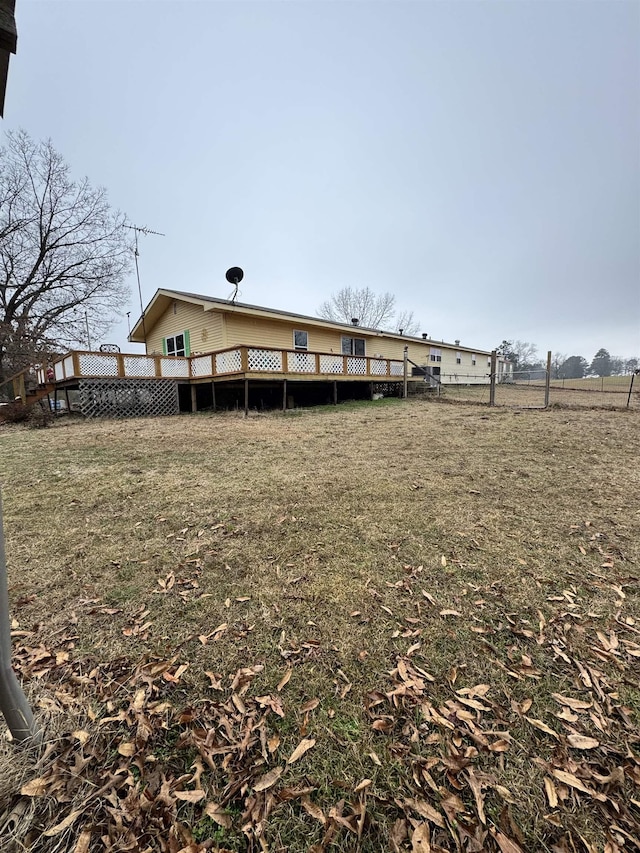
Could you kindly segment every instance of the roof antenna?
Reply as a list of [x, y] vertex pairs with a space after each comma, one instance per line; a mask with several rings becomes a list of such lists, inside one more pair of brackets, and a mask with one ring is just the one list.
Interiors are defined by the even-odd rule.
[[135, 231], [135, 248], [134, 252], [137, 281], [139, 294], [142, 327], [145, 346], [145, 355], [147, 351], [147, 340], [145, 322], [145, 315], [141, 289], [138, 259], [139, 254], [138, 245], [138, 232], [147, 235], [167, 236], [163, 233], [154, 231], [146, 227], [124, 224], [123, 227]]
[[229, 301], [234, 305], [238, 292], [238, 287], [243, 278], [244, 274], [242, 269], [238, 267], [233, 267], [228, 269], [225, 275], [227, 281], [235, 285], [234, 292]]

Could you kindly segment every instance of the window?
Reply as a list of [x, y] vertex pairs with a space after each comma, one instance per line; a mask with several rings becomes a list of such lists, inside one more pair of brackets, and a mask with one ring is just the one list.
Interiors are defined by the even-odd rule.
[[163, 339], [163, 354], [170, 356], [188, 356], [190, 352], [189, 331], [185, 330], [184, 332]]
[[342, 339], [342, 355], [348, 355], [365, 356], [365, 339], [354, 338], [343, 336]]
[[471, 361], [472, 365], [476, 365], [476, 355], [474, 352], [471, 356]]
[[441, 349], [432, 347], [430, 349], [430, 362], [442, 362], [442, 353]]
[[461, 364], [461, 352], [456, 352], [456, 364]]
[[294, 344], [294, 348], [297, 350], [308, 350], [308, 335], [307, 331], [299, 330], [294, 330], [293, 334]]

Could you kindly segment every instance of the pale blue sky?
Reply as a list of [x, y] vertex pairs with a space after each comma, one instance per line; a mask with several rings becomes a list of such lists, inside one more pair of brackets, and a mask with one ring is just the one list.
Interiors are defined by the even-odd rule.
[[[76, 173], [108, 188], [111, 201], [134, 221], [168, 235], [141, 238], [141, 271], [145, 300], [162, 286], [228, 297], [224, 271], [233, 264], [245, 268], [241, 300], [312, 315], [331, 291], [348, 284], [396, 293], [399, 307], [413, 310], [430, 336], [490, 349], [506, 337], [533, 340], [540, 348], [592, 357], [600, 345], [621, 356], [640, 355], [640, 5], [636, 2], [526, 2], [369, 2], [130, 0], [17, 0], [18, 54], [11, 60], [4, 128], [25, 128], [34, 138], [50, 137]], [[125, 318], [109, 337], [125, 345]], [[132, 320], [140, 313], [133, 278], [130, 309]]]

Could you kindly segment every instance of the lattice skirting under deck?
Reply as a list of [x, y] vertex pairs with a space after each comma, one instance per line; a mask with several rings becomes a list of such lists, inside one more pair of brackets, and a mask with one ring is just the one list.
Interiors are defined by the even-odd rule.
[[176, 381], [150, 379], [141, 381], [133, 379], [106, 379], [83, 379], [79, 383], [80, 409], [86, 417], [104, 417], [115, 418], [174, 415], [179, 413], [178, 385]]

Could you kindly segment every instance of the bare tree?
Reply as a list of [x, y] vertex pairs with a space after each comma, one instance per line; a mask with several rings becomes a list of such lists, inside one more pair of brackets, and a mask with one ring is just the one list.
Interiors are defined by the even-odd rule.
[[542, 366], [542, 362], [539, 359], [536, 345], [529, 342], [519, 340], [513, 341], [507, 340], [503, 340], [498, 349], [505, 358], [512, 362], [516, 371], [527, 370]]
[[8, 144], [0, 152], [0, 379], [20, 369], [42, 353], [79, 344], [86, 345], [87, 326], [93, 339], [99, 339], [113, 322], [129, 292], [124, 280], [132, 259], [131, 245], [123, 228], [124, 216], [110, 208], [105, 189], [92, 187], [86, 178], [80, 181], [71, 180], [69, 168], [50, 141], [36, 142], [24, 131], [7, 134]]
[[413, 318], [413, 312], [396, 312], [395, 296], [390, 293], [376, 294], [369, 287], [361, 288], [344, 287], [332, 294], [329, 299], [319, 305], [318, 316], [336, 322], [351, 323], [352, 319], [357, 319], [360, 325], [371, 328], [380, 328], [397, 331], [402, 327], [405, 334], [415, 334], [419, 328], [419, 323]]
[[417, 335], [420, 329], [420, 323], [414, 316], [413, 311], [401, 311], [403, 312], [398, 312], [395, 318], [395, 328], [398, 330], [402, 329], [404, 335]]
[[559, 352], [555, 352], [552, 356], [552, 378], [556, 379], [561, 378], [561, 374], [560, 369], [567, 359], [567, 355]]

